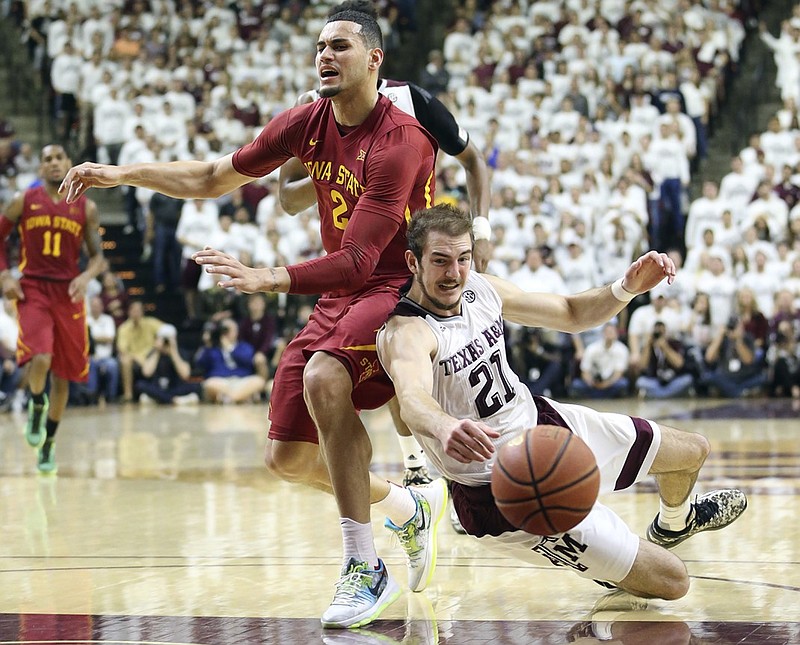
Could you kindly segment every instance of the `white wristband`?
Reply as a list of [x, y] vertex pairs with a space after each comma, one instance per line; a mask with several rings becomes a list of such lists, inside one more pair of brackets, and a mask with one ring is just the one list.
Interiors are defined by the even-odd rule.
[[623, 279], [621, 278], [611, 284], [611, 291], [613, 296], [618, 300], [622, 302], [629, 302], [639, 294], [632, 293], [626, 290], [622, 285]]
[[473, 222], [473, 236], [475, 240], [490, 240], [492, 231], [488, 218], [481, 216], [473, 217], [472, 224]]

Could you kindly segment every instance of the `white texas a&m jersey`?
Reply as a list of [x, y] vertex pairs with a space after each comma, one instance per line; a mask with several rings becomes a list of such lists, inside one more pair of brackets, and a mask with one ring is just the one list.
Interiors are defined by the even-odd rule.
[[[448, 414], [458, 419], [470, 419], [482, 421], [502, 434], [494, 442], [497, 449], [519, 432], [536, 425], [537, 410], [528, 389], [510, 368], [506, 355], [501, 299], [496, 291], [484, 277], [472, 270], [467, 280], [462, 298], [460, 315], [439, 317], [406, 298], [402, 298], [392, 315], [419, 316], [428, 324], [437, 340], [438, 348], [433, 359], [433, 397]], [[484, 484], [490, 481], [491, 462], [461, 463], [445, 455], [438, 440], [425, 436], [415, 435], [433, 464], [452, 479], [467, 485]], [[378, 343], [382, 341], [383, 329], [378, 332]]]

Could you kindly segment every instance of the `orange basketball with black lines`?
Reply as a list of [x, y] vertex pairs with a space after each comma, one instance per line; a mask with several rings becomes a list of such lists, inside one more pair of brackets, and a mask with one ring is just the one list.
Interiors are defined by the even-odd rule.
[[600, 475], [594, 455], [583, 440], [565, 428], [549, 425], [539, 425], [517, 436], [499, 449], [491, 475], [491, 488], [497, 507], [511, 524], [529, 533], [544, 536], [558, 534], [572, 529], [588, 515], [598, 496]]

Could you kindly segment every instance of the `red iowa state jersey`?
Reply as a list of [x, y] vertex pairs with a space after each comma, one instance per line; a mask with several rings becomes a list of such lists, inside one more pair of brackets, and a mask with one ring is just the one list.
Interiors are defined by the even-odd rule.
[[17, 223], [17, 227], [20, 235], [20, 257], [19, 270], [24, 276], [42, 278], [52, 280], [71, 280], [80, 273], [79, 260], [84, 238], [84, 230], [86, 223], [86, 196], [81, 196], [75, 203], [67, 204], [65, 200], [54, 202], [43, 186], [39, 186], [25, 191], [22, 213]]
[[[267, 174], [292, 157], [300, 158], [314, 183], [319, 211], [322, 242], [327, 254], [336, 252], [352, 237], [367, 232], [363, 240], [353, 240], [365, 254], [375, 258], [376, 264], [365, 287], [396, 280], [404, 280], [409, 274], [404, 257], [406, 247], [406, 225], [413, 212], [433, 205], [434, 167], [437, 148], [435, 141], [414, 118], [394, 107], [386, 97], [380, 95], [377, 104], [366, 120], [356, 127], [344, 129], [335, 122], [331, 100], [323, 99], [285, 111], [274, 118], [254, 141], [233, 154], [233, 167], [243, 175], [258, 177]], [[377, 246], [374, 242], [376, 228], [386, 235]]]

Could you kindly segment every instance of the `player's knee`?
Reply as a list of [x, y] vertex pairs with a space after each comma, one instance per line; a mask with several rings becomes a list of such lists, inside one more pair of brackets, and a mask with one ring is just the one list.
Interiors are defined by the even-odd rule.
[[265, 464], [269, 472], [287, 482], [300, 483], [308, 481], [311, 477], [316, 460], [310, 459], [301, 451], [294, 449], [290, 446], [271, 444], [265, 451]]
[[666, 572], [661, 582], [662, 592], [658, 595], [665, 600], [676, 600], [685, 596], [689, 592], [690, 580], [685, 567], [682, 562], [678, 561], [678, 563], [674, 566], [672, 571]]
[[705, 436], [695, 433], [690, 433], [689, 436], [691, 441], [692, 449], [693, 465], [695, 469], [699, 469], [705, 462], [710, 452], [710, 444], [708, 440]]
[[318, 353], [309, 361], [304, 370], [303, 377], [304, 395], [307, 403], [313, 411], [315, 404], [324, 404], [328, 405], [339, 397], [345, 395], [349, 397], [351, 390], [349, 376], [341, 363], [331, 356]]

